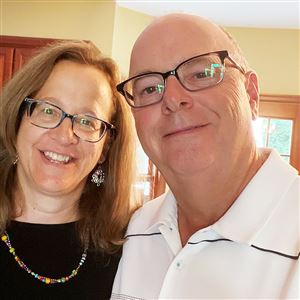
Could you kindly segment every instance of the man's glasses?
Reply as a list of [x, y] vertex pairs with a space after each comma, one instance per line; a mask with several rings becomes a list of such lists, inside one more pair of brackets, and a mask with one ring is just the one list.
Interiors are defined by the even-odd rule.
[[79, 138], [85, 141], [94, 143], [100, 141], [104, 137], [105, 133], [109, 130], [115, 129], [115, 127], [111, 124], [95, 117], [88, 115], [84, 114], [80, 114], [72, 115], [65, 112], [59, 107], [46, 101], [33, 99], [25, 97], [24, 101], [27, 107], [27, 115], [29, 116], [31, 124], [41, 128], [49, 129], [53, 129], [58, 127], [62, 123], [65, 118], [70, 118], [72, 122], [72, 129], [75, 135]]
[[193, 57], [181, 63], [173, 70], [164, 73], [158, 72], [149, 72], [137, 75], [117, 85], [117, 89], [125, 98], [130, 106], [136, 108], [145, 107], [159, 102], [162, 100], [166, 86], [166, 79], [172, 75], [176, 77], [183, 87], [189, 91], [197, 91], [211, 87], [216, 85], [223, 80], [225, 71], [225, 59], [228, 59], [231, 63], [229, 66], [236, 68], [244, 74], [245, 73], [244, 69], [240, 66], [231, 58], [226, 50], [211, 52]]

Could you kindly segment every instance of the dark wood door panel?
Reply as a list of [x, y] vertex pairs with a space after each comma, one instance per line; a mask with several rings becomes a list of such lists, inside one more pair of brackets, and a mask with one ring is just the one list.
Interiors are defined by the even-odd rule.
[[16, 48], [15, 51], [14, 55], [13, 70], [13, 74], [23, 66], [38, 50], [38, 48]]
[[14, 49], [10, 47], [0, 47], [0, 87], [1, 87], [11, 78], [13, 70], [12, 69], [13, 63]]

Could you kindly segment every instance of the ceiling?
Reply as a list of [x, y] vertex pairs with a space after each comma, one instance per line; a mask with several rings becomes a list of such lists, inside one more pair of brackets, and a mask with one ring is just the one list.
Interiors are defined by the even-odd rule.
[[123, 0], [114, 1], [120, 6], [146, 14], [153, 16], [160, 16], [168, 13], [179, 12], [189, 13], [203, 16], [210, 19], [223, 26], [232, 27], [246, 27], [267, 28], [300, 29], [299, 16], [299, 0], [284, 0], [280, 1], [272, 0], [235, 0], [231, 1], [199, 0], [195, 1], [183, 0]]

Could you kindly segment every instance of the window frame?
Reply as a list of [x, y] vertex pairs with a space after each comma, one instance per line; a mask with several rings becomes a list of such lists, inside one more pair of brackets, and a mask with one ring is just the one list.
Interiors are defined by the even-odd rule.
[[259, 117], [273, 118], [284, 119], [288, 119], [293, 121], [291, 148], [290, 164], [300, 172], [300, 109], [300, 95], [286, 95], [264, 94], [260, 94], [259, 111]]

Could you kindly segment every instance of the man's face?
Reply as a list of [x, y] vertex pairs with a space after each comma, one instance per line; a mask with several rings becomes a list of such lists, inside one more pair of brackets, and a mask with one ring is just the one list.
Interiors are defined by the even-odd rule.
[[[194, 176], [213, 165], [222, 172], [223, 168], [240, 154], [242, 150], [252, 144], [251, 121], [251, 109], [245, 87], [246, 77], [235, 68], [227, 67], [223, 81], [217, 85], [200, 91], [191, 92], [185, 89], [174, 76], [168, 77], [164, 94], [162, 101], [147, 107], [133, 110], [138, 136], [145, 151], [152, 161], [156, 164], [168, 181], [174, 174], [181, 176]], [[183, 22], [175, 19], [168, 24], [157, 24], [145, 32], [137, 42], [134, 48], [131, 61], [130, 76], [151, 71], [165, 72], [176, 68], [181, 62], [194, 56], [213, 51], [226, 50], [233, 52], [232, 47], [224, 33], [217, 27], [207, 22], [202, 22], [200, 27], [192, 22]]]

